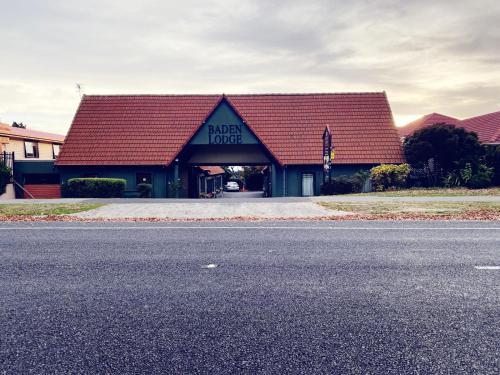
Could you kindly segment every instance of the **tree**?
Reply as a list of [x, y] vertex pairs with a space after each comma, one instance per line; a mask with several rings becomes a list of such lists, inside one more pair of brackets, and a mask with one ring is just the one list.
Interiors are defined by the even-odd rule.
[[478, 166], [483, 152], [476, 133], [466, 131], [465, 129], [442, 123], [443, 124], [436, 124], [418, 131], [404, 141], [404, 151], [407, 162], [414, 168], [424, 168], [431, 158], [437, 167], [441, 169], [444, 174], [453, 171], [464, 168], [467, 163], [470, 163], [475, 170]]
[[246, 188], [250, 191], [259, 191], [263, 190], [264, 177], [262, 171], [263, 167], [257, 166], [258, 167], [252, 166], [244, 166], [242, 173], [245, 183]]
[[26, 129], [26, 125], [24, 125], [21, 121], [20, 123], [14, 122], [12, 123], [12, 127]]

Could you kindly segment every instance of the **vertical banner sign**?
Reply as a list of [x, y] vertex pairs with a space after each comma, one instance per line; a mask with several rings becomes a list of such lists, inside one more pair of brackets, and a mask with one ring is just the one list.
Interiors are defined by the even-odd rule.
[[328, 181], [331, 182], [331, 162], [334, 156], [334, 153], [331, 132], [328, 124], [325, 128], [323, 135], [323, 182], [327, 181], [326, 180], [326, 176], [328, 175]]

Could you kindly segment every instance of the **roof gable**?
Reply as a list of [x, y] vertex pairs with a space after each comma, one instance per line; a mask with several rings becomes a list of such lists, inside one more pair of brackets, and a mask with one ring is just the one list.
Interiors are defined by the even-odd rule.
[[203, 123], [189, 143], [193, 145], [206, 145], [210, 144], [214, 145], [223, 144], [258, 144], [259, 142], [257, 138], [226, 100], [222, 100], [214, 110]]

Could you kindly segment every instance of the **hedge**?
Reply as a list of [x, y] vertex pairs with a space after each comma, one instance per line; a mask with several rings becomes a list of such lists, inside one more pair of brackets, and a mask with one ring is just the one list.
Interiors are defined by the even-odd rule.
[[62, 185], [62, 194], [64, 197], [85, 198], [102, 198], [121, 197], [125, 189], [126, 183], [126, 179], [108, 178], [72, 178]]

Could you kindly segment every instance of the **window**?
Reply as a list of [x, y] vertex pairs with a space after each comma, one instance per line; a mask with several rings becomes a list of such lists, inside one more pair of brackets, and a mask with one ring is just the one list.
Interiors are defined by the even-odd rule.
[[136, 185], [143, 183], [148, 184], [152, 184], [152, 178], [151, 173], [137, 173], [136, 176]]
[[25, 158], [39, 158], [39, 153], [38, 142], [26, 141], [24, 142], [25, 148]]
[[58, 144], [52, 144], [53, 156], [54, 160], [55, 159], [58, 157], [60, 150], [60, 145]]

